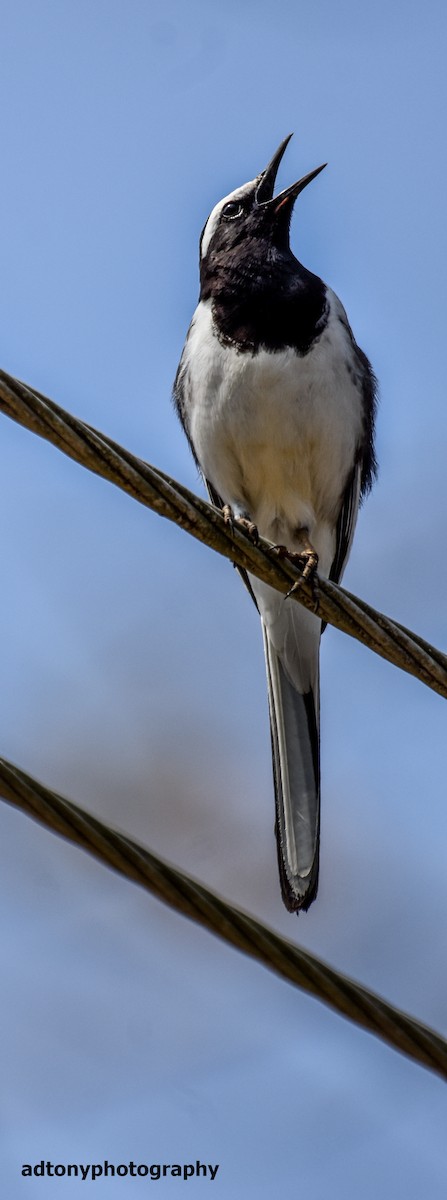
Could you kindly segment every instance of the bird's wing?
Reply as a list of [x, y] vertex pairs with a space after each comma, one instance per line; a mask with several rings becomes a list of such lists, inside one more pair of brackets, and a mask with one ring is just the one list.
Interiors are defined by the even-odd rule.
[[191, 386], [190, 373], [188, 367], [188, 345], [194, 322], [194, 317], [188, 330], [173, 386], [172, 399], [179, 419], [187, 438], [190, 449], [197, 467], [200, 471], [200, 465], [192, 439], [190, 428]]
[[328, 578], [336, 583], [340, 581], [350, 553], [356, 525], [360, 501], [361, 489], [362, 466], [359, 460], [355, 466], [350, 476], [344, 492], [341, 508], [337, 523], [336, 534], [336, 547]]

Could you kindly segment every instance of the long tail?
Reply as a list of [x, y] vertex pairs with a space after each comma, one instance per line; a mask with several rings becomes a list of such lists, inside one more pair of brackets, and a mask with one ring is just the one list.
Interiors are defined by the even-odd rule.
[[294, 603], [281, 600], [281, 608], [272, 625], [270, 608], [267, 625], [263, 622], [263, 629], [267, 671], [276, 807], [276, 832], [281, 889], [284, 902], [289, 911], [306, 910], [315, 898], [318, 884], [320, 808], [319, 721], [319, 655], [320, 621]]

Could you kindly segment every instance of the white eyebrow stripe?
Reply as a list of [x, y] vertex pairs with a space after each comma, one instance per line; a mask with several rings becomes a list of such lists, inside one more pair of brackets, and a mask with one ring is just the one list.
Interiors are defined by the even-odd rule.
[[249, 191], [253, 189], [257, 181], [254, 179], [238, 188], [218, 202], [212, 210], [204, 229], [201, 244], [201, 258], [206, 257], [210, 244], [218, 225], [222, 209], [227, 203], [244, 197]]

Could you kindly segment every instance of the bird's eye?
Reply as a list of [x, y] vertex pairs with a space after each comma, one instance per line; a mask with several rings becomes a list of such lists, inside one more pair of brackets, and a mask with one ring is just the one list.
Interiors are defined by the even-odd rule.
[[233, 220], [243, 215], [244, 209], [241, 203], [236, 201], [232, 202], [231, 201], [225, 205], [222, 211], [222, 214], [225, 219]]

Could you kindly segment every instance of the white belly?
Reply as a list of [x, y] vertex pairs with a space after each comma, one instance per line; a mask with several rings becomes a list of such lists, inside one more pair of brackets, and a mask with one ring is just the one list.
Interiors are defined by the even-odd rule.
[[362, 426], [362, 398], [347, 368], [352, 351], [347, 332], [337, 319], [338, 300], [333, 297], [333, 315], [319, 341], [304, 358], [291, 349], [272, 354], [262, 350], [253, 356], [221, 345], [213, 332], [210, 304], [199, 304], [188, 341], [189, 407], [190, 433], [203, 473], [227, 504], [251, 517], [264, 537], [293, 546], [294, 530], [305, 525], [323, 560], [320, 567], [328, 571], [333, 553], [333, 533], [347, 479], [353, 466]]

